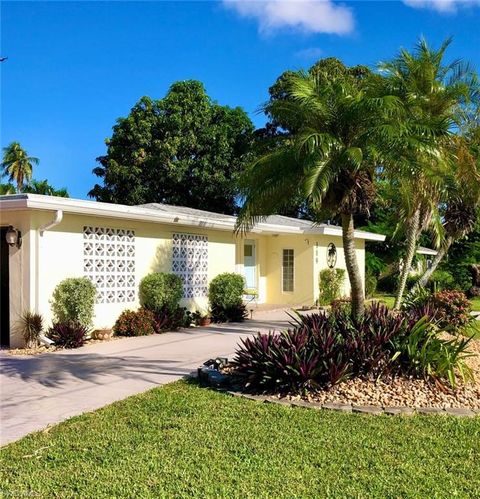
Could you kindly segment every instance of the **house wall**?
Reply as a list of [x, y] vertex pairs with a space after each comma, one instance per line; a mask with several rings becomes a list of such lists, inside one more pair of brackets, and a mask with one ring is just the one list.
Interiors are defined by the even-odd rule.
[[[138, 307], [138, 284], [146, 274], [157, 271], [171, 272], [172, 266], [172, 233], [200, 234], [208, 236], [208, 282], [222, 272], [243, 272], [243, 240], [234, 236], [232, 232], [205, 228], [132, 221], [70, 214], [65, 213], [62, 222], [40, 236], [39, 228], [53, 219], [54, 211], [12, 211], [1, 213], [1, 225], [12, 225], [21, 231], [23, 244], [20, 249], [10, 248], [10, 311], [11, 347], [21, 346], [23, 342], [18, 327], [20, 316], [26, 310], [37, 311], [43, 315], [48, 326], [52, 319], [50, 301], [54, 289], [64, 278], [84, 276], [84, 226], [91, 226], [120, 229], [130, 229], [135, 231], [135, 294], [133, 301], [117, 303], [100, 303], [95, 306], [94, 328], [111, 327], [120, 313], [127, 308], [134, 309]], [[337, 268], [345, 268], [341, 237], [302, 235], [265, 235], [251, 234], [247, 238], [256, 240], [257, 252], [258, 302], [276, 305], [312, 305], [318, 297], [318, 272], [326, 266], [326, 248], [331, 241], [337, 246]], [[294, 292], [282, 291], [282, 250], [287, 248], [295, 251]], [[207, 310], [208, 305], [207, 298], [183, 300], [182, 304], [191, 309]], [[361, 272], [364, 279], [365, 242], [357, 239], [357, 254]], [[347, 278], [344, 291], [348, 295], [349, 287]]]
[[[313, 246], [310, 241], [308, 236], [302, 235], [280, 235], [276, 236], [269, 236], [265, 244], [266, 254], [266, 301], [271, 304], [286, 305], [312, 305], [314, 301], [313, 268]], [[283, 249], [294, 249], [294, 292], [284, 292], [282, 289], [282, 259]]]
[[[62, 222], [40, 236], [38, 228], [54, 218], [52, 212], [32, 212], [31, 220], [30, 240], [34, 242], [26, 253], [30, 252], [30, 260], [31, 278], [28, 283], [30, 300], [24, 300], [20, 308], [30, 308], [42, 313], [48, 324], [52, 319], [50, 301], [54, 289], [59, 282], [68, 277], [84, 277], [83, 226], [91, 226], [135, 230], [135, 301], [117, 303], [101, 303], [95, 305], [94, 327], [111, 327], [120, 313], [127, 308], [135, 309], [139, 306], [138, 297], [138, 286], [141, 279], [150, 272], [172, 272], [172, 233], [182, 233], [206, 235], [208, 239], [208, 282], [221, 272], [235, 272], [235, 241], [231, 232], [199, 228], [120, 220], [78, 215], [65, 214]], [[192, 309], [206, 310], [208, 306], [207, 298], [182, 300], [182, 305]], [[12, 261], [11, 268], [16, 265]]]
[[[328, 268], [327, 259], [327, 248], [330, 243], [335, 244], [337, 252], [337, 260], [334, 268], [345, 269], [345, 279], [342, 292], [342, 296], [349, 296], [351, 287], [346, 270], [345, 258], [344, 254], [342, 238], [338, 236], [323, 236], [312, 236], [311, 241], [314, 246], [314, 292], [315, 300], [319, 298], [320, 283], [319, 274], [321, 270]], [[355, 242], [357, 258], [363, 283], [365, 283], [365, 240], [356, 239]]]

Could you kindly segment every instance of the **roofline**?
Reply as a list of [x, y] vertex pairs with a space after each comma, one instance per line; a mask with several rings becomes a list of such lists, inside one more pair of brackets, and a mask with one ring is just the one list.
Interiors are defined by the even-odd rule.
[[[235, 216], [228, 220], [212, 220], [204, 217], [160, 210], [152, 208], [147, 208], [71, 198], [66, 198], [33, 194], [0, 195], [0, 202], [2, 209], [6, 211], [19, 210], [61, 210], [66, 213], [90, 215], [99, 217], [112, 218], [178, 225], [182, 225], [230, 231], [235, 229]], [[249, 232], [268, 234], [316, 234], [336, 236], [342, 236], [342, 228], [334, 226], [313, 226], [305, 229], [293, 226], [274, 224], [260, 222]], [[354, 238], [375, 241], [385, 241], [384, 235], [361, 231], [354, 231]]]

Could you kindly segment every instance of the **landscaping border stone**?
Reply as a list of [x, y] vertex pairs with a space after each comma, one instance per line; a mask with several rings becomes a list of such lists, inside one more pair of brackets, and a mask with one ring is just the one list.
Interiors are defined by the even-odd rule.
[[384, 406], [361, 405], [331, 402], [327, 403], [310, 402], [304, 399], [292, 400], [287, 398], [277, 397], [270, 395], [262, 395], [243, 392], [239, 389], [229, 389], [229, 376], [213, 369], [205, 367], [205, 365], [198, 368], [198, 379], [202, 384], [211, 388], [229, 395], [263, 403], [270, 403], [284, 406], [337, 411], [347, 413], [354, 413], [374, 415], [378, 415], [382, 414], [394, 416], [405, 416], [417, 414], [428, 415], [447, 415], [459, 417], [472, 417], [480, 415], [480, 410], [474, 410], [467, 408], [448, 408], [426, 407]]

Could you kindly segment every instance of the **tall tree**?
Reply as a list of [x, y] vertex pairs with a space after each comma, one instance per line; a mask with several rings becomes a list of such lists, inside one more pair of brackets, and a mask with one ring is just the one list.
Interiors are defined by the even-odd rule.
[[282, 81], [282, 98], [271, 100], [264, 110], [272, 117], [272, 121], [286, 131], [279, 140], [281, 146], [257, 159], [246, 172], [242, 183], [245, 202], [239, 214], [238, 230], [249, 230], [257, 221], [286, 208], [300, 198], [307, 202], [318, 215], [324, 210], [341, 217], [345, 260], [351, 286], [352, 316], [357, 320], [364, 312], [364, 289], [356, 253], [354, 231], [354, 217], [368, 212], [375, 195], [374, 176], [376, 166], [381, 158], [380, 151], [388, 151], [394, 140], [393, 136], [400, 128], [382, 126], [387, 119], [391, 119], [399, 106], [397, 99], [370, 93], [375, 77], [364, 70], [360, 71], [346, 67], [337, 60], [327, 59], [317, 63], [313, 72], [287, 74]]
[[39, 162], [38, 158], [29, 156], [28, 154], [21, 146], [18, 142], [13, 142], [8, 146], [3, 149], [3, 160], [1, 166], [3, 170], [3, 175], [8, 176], [10, 182], [15, 182], [17, 187], [17, 192], [21, 193], [25, 182], [28, 182], [32, 178], [33, 165], [37, 165]]
[[96, 184], [88, 194], [100, 201], [134, 205], [155, 202], [186, 206], [225, 213], [234, 213], [237, 203], [237, 180], [249, 157], [253, 131], [253, 125], [243, 109], [219, 105], [210, 99], [201, 83], [197, 81], [184, 81], [173, 84], [164, 98], [159, 100], [143, 97], [133, 108], [128, 117], [119, 119], [113, 129], [113, 136], [106, 141], [107, 154], [98, 158], [99, 166], [92, 171], [103, 180], [103, 185]]
[[405, 105], [405, 117], [412, 127], [421, 126], [431, 127], [435, 130], [437, 153], [426, 157], [423, 149], [411, 146], [410, 142], [398, 146], [398, 157], [404, 159], [407, 166], [398, 170], [402, 204], [401, 208], [406, 234], [406, 251], [403, 259], [395, 304], [396, 309], [400, 306], [405, 289], [408, 276], [422, 230], [433, 225], [440, 237], [441, 227], [437, 213], [443, 187], [443, 179], [449, 176], [448, 165], [444, 153], [447, 149], [445, 142], [449, 140], [455, 129], [463, 120], [468, 104], [478, 96], [478, 82], [475, 74], [468, 66], [457, 60], [449, 64], [444, 63], [444, 57], [451, 40], [446, 40], [438, 50], [431, 49], [425, 40], [421, 38], [413, 52], [403, 49], [393, 61], [381, 64], [380, 68], [387, 77], [387, 92], [399, 97]]

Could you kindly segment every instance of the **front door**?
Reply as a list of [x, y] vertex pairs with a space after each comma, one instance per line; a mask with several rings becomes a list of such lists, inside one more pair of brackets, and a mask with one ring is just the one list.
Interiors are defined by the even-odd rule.
[[254, 240], [246, 240], [244, 243], [244, 271], [246, 283], [246, 287], [249, 289], [257, 289], [256, 262], [256, 246]]
[[7, 228], [3, 226], [0, 230], [1, 245], [0, 243], [0, 300], [1, 304], [0, 311], [0, 345], [7, 347], [9, 346], [10, 332], [10, 318], [9, 295], [9, 246], [6, 240], [6, 234]]

